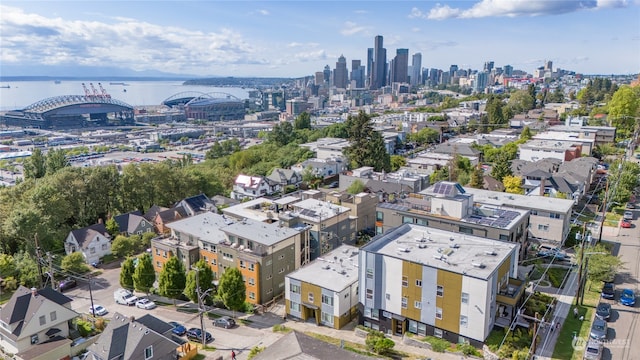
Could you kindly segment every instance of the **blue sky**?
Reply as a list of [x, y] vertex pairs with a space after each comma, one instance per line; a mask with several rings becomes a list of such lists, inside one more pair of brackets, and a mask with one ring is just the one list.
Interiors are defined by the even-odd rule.
[[[127, 68], [139, 71], [153, 70], [180, 74], [232, 76], [272, 76], [295, 77], [310, 75], [328, 65], [333, 69], [338, 57], [343, 53], [350, 69], [352, 58], [366, 63], [367, 47], [373, 47], [375, 35], [383, 35], [388, 58], [394, 56], [397, 48], [408, 48], [410, 55], [421, 51], [423, 67], [447, 69], [452, 63], [464, 68], [481, 69], [485, 61], [494, 61], [497, 66], [509, 65], [530, 72], [550, 59], [556, 67], [588, 74], [627, 74], [640, 72], [640, 0], [593, 0], [589, 1], [527, 0], [407, 1], [83, 1], [3, 1], [0, 5], [0, 64], [25, 66], [86, 66]], [[0, 65], [0, 75], [25, 75], [4, 73]]]

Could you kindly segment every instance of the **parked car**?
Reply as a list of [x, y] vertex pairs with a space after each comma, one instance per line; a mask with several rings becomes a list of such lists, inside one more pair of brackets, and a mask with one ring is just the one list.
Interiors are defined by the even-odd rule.
[[152, 309], [158, 306], [152, 301], [146, 298], [142, 298], [137, 301], [135, 305], [136, 305], [136, 307], [147, 310], [148, 310]]
[[337, 181], [333, 181], [335, 182], [331, 182], [328, 187], [331, 188], [338, 188], [339, 184], [339, 182]]
[[182, 336], [185, 335], [186, 331], [186, 328], [182, 325], [177, 322], [173, 321], [172, 321], [168, 323], [169, 325], [173, 326], [172, 333], [178, 336]]
[[[194, 341], [201, 342], [202, 340], [202, 332], [200, 328], [190, 328], [186, 333], [187, 338]], [[213, 341], [213, 338], [209, 332], [205, 332], [205, 340], [207, 343]]]
[[77, 284], [76, 280], [71, 278], [67, 278], [67, 279], [60, 281], [59, 286], [59, 290], [60, 292], [64, 292], [66, 290], [73, 288], [77, 286]]
[[557, 260], [565, 260], [567, 256], [564, 252], [563, 252], [558, 248], [551, 248], [553, 249], [545, 248], [541, 248], [538, 252], [538, 256], [543, 257], [554, 258]]
[[608, 327], [606, 321], [603, 320], [598, 318], [595, 318], [592, 325], [590, 333], [590, 338], [596, 340], [606, 340], [607, 338]]
[[626, 220], [621, 220], [620, 223], [620, 227], [623, 228], [630, 228], [632, 227], [632, 223]]
[[596, 309], [596, 317], [598, 318], [606, 321], [610, 318], [611, 310], [611, 305], [608, 303], [599, 303]]
[[635, 204], [634, 204], [630, 202], [626, 204], [626, 208], [629, 209], [635, 209]]
[[634, 306], [635, 304], [635, 292], [631, 289], [624, 289], [621, 294], [620, 297], [620, 302], [622, 305], [629, 306]]
[[222, 327], [226, 329], [232, 328], [236, 325], [235, 320], [227, 316], [224, 316], [213, 320], [213, 325], [217, 327]]
[[614, 299], [615, 297], [615, 284], [612, 282], [605, 282], [602, 289], [601, 297], [607, 299]]
[[602, 342], [591, 340], [589, 340], [585, 348], [583, 359], [586, 360], [599, 360], [602, 358], [603, 346]]
[[108, 312], [106, 308], [101, 305], [95, 305], [89, 307], [89, 314], [91, 314], [94, 316], [103, 316], [107, 314]]
[[634, 219], [634, 215], [632, 211], [625, 211], [623, 214], [623, 219], [626, 220], [632, 220]]

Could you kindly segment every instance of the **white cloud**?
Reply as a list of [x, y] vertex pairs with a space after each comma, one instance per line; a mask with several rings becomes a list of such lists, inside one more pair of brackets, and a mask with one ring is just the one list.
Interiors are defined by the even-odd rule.
[[573, 12], [588, 9], [594, 9], [626, 7], [628, 4], [628, 0], [590, 0], [568, 1], [536, 0], [481, 0], [468, 9], [455, 8], [438, 3], [426, 14], [416, 8], [412, 8], [409, 18], [424, 18], [432, 20], [440, 20], [452, 18], [470, 18], [505, 17], [555, 15]]
[[314, 48], [320, 45], [317, 43], [312, 42], [306, 43], [305, 43], [292, 42], [287, 44], [287, 47], [292, 48], [306, 47], [307, 48]]
[[340, 31], [342, 35], [349, 36], [355, 35], [360, 33], [365, 35], [369, 35], [369, 33], [370, 27], [367, 26], [359, 25], [356, 23], [350, 21], [346, 21], [344, 25], [343, 29]]
[[268, 10], [262, 9], [257, 10], [258, 13], [265, 16], [270, 15], [270, 12]]
[[328, 56], [325, 50], [321, 48], [321, 50], [312, 51], [308, 52], [304, 52], [298, 53], [294, 55], [294, 58], [302, 62], [307, 62], [321, 60], [325, 60], [329, 57]]
[[366, 10], [355, 10], [354, 13], [359, 14], [367, 14], [370, 12]]

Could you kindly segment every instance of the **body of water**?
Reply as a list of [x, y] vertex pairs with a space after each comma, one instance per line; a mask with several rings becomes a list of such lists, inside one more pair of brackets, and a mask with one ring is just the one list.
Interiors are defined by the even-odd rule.
[[[194, 91], [205, 93], [226, 93], [242, 99], [248, 98], [249, 89], [230, 87], [214, 87], [210, 86], [182, 85], [183, 81], [128, 81], [116, 80], [114, 81], [99, 81], [103, 88], [113, 98], [124, 102], [132, 106], [153, 105], [158, 105], [163, 101], [172, 96], [181, 92]], [[93, 83], [94, 88], [101, 94], [97, 81], [79, 81], [73, 80], [67, 81], [63, 80], [58, 83], [52, 81], [27, 81], [3, 82], [0, 86], [0, 111], [21, 109], [43, 99], [64, 95], [85, 95], [82, 83], [93, 93], [89, 83]]]

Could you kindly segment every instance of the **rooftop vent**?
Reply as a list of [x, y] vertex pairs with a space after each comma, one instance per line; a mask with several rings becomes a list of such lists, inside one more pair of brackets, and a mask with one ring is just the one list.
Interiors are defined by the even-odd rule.
[[485, 265], [481, 263], [472, 263], [472, 267], [473, 266], [477, 268], [484, 269], [485, 267]]
[[440, 254], [435, 254], [433, 255], [434, 259], [439, 260], [443, 259], [442, 258], [442, 255]]
[[460, 246], [459, 244], [455, 243], [451, 244], [450, 243], [449, 247], [455, 249], [459, 248]]
[[408, 248], [398, 248], [397, 250], [398, 252], [402, 252], [406, 253], [410, 252], [410, 249]]
[[324, 266], [321, 268], [325, 270], [330, 270], [330, 266], [328, 264]]
[[423, 249], [427, 248], [427, 245], [425, 244], [419, 244], [418, 247], [419, 249]]
[[498, 254], [493, 250], [485, 250], [485, 252], [484, 252], [486, 255], [495, 256]]

